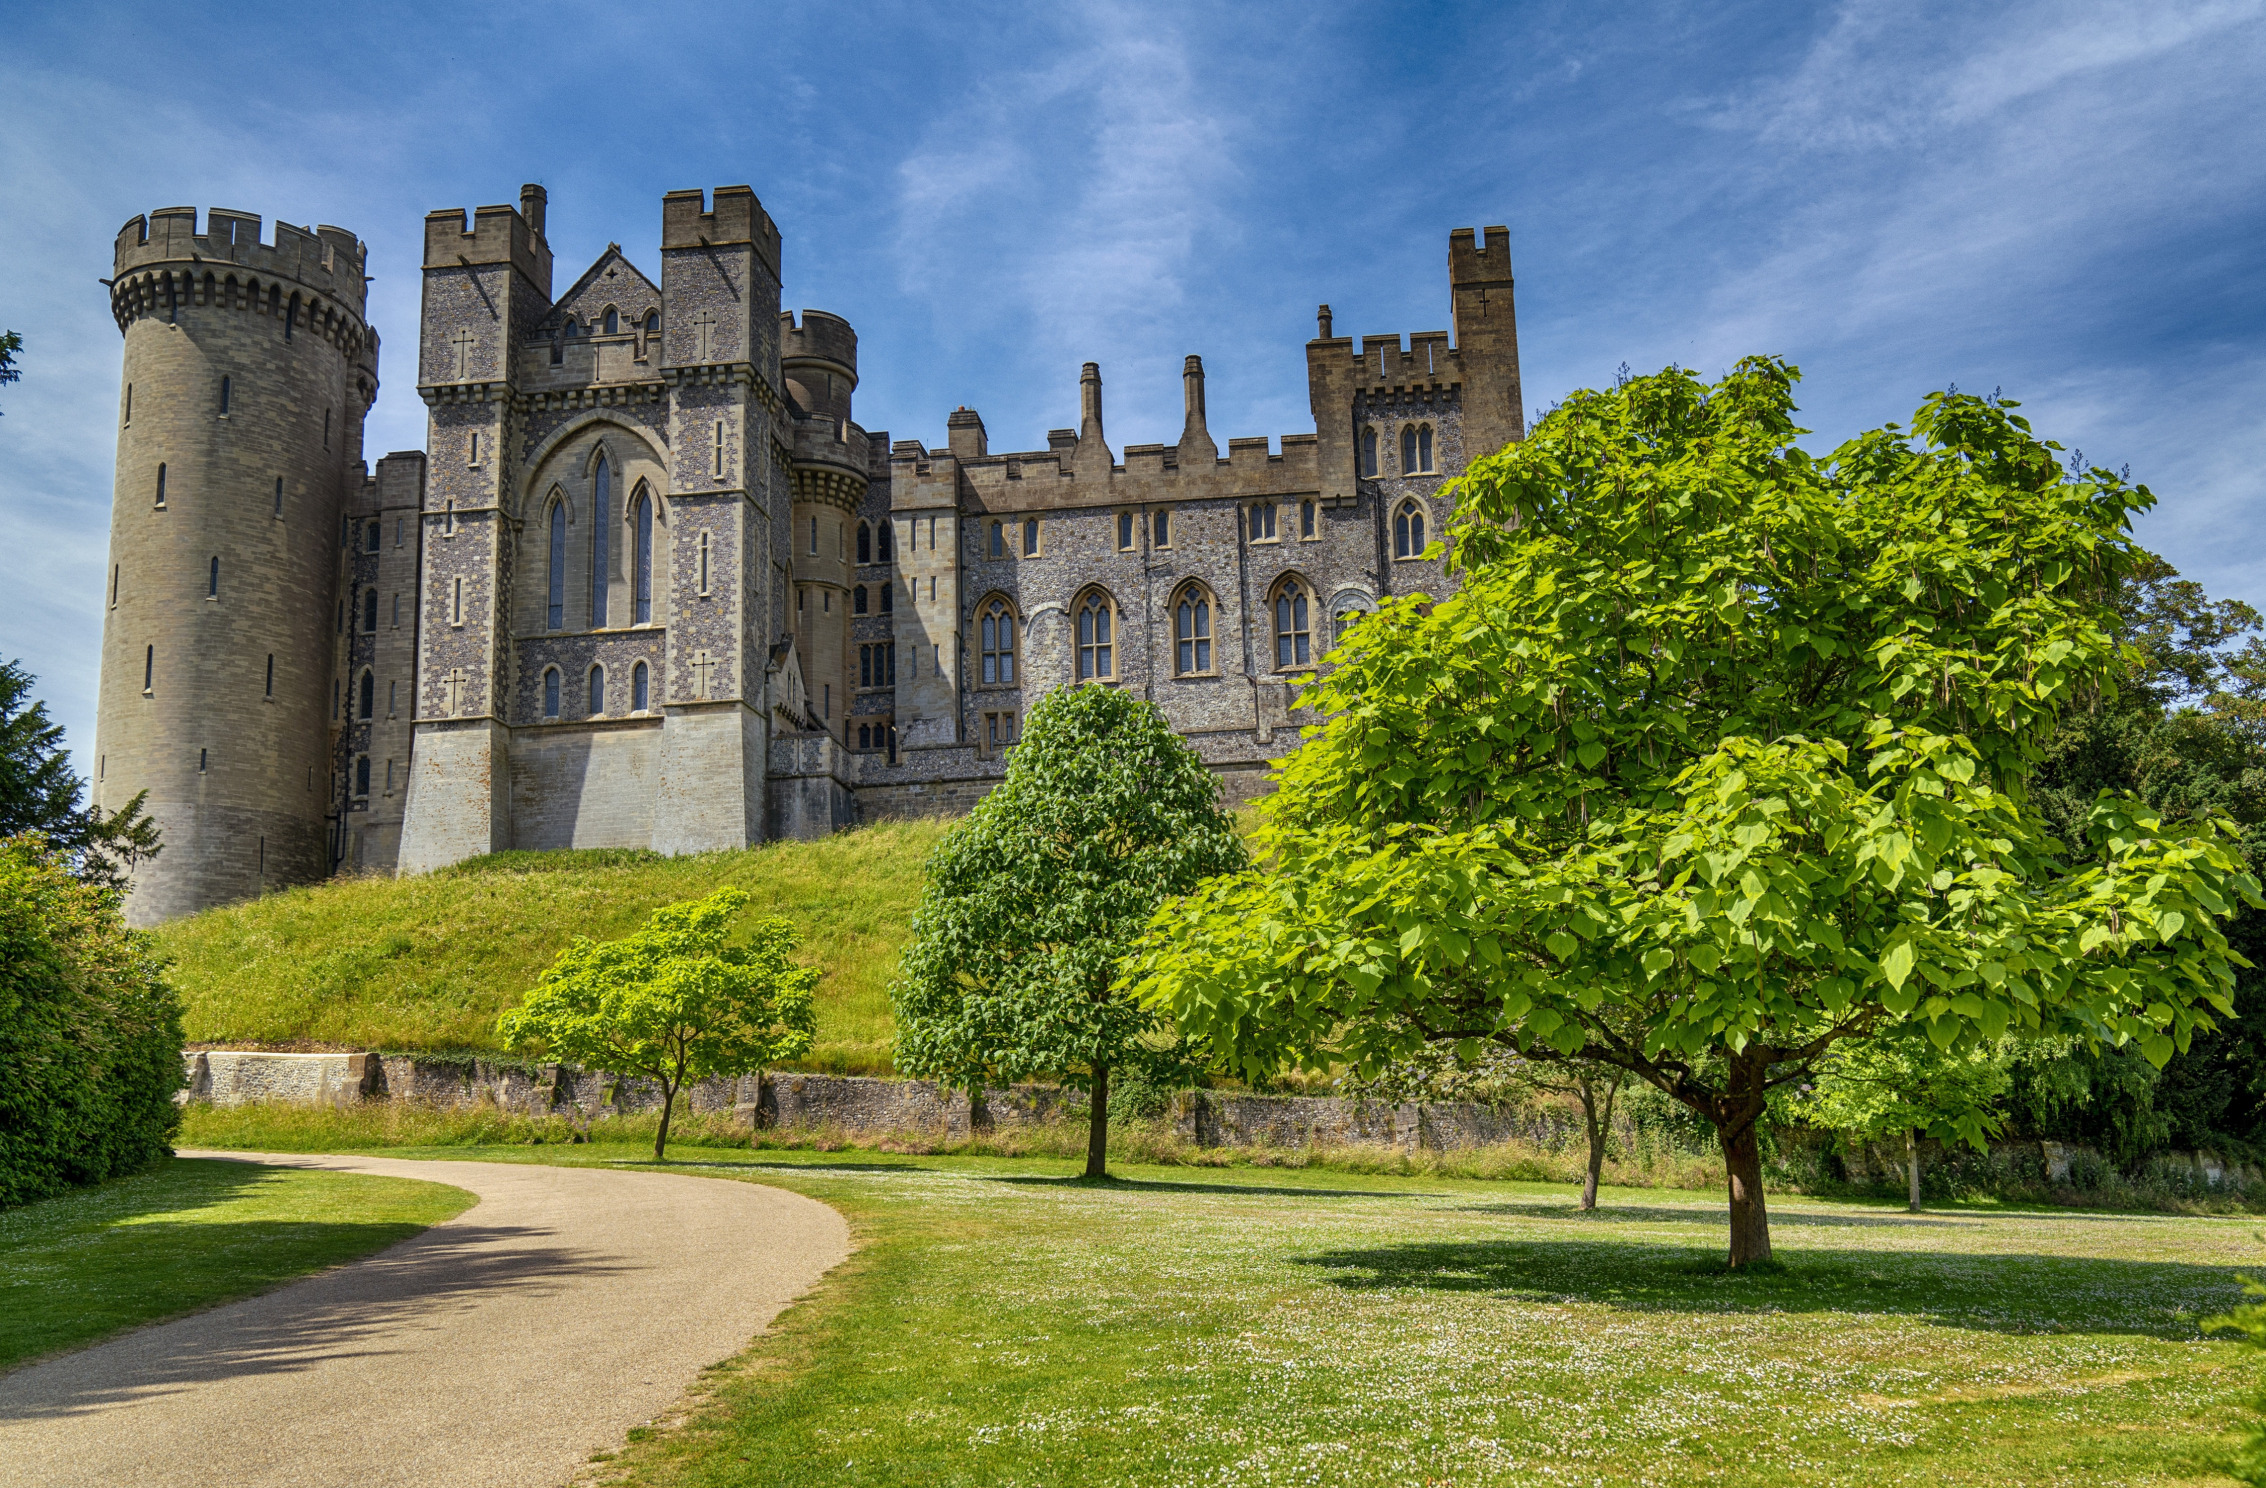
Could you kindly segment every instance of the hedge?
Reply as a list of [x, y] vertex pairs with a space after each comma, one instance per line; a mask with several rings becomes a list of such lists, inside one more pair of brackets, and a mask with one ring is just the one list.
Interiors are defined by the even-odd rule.
[[35, 835], [0, 840], [0, 1207], [13, 1206], [144, 1169], [168, 1155], [180, 1118], [173, 1097], [183, 1082], [180, 1005], [147, 938], [124, 927], [116, 892], [77, 881], [45, 840]]

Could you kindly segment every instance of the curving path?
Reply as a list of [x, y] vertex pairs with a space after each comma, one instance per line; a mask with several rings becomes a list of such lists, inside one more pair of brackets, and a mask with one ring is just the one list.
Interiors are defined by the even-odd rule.
[[0, 1375], [0, 1484], [273, 1488], [476, 1488], [556, 1485], [679, 1399], [703, 1368], [733, 1355], [849, 1251], [848, 1229], [840, 1215], [809, 1198], [744, 1182], [632, 1171], [374, 1157], [191, 1153], [439, 1181], [478, 1195], [472, 1209], [376, 1255], [243, 1300]]

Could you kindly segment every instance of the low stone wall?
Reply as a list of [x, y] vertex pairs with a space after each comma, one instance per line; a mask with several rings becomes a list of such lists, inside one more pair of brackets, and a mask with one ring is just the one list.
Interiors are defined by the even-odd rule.
[[265, 1102], [308, 1104], [354, 1103], [367, 1097], [378, 1062], [375, 1055], [364, 1053], [287, 1054], [229, 1051], [194, 1051], [184, 1054], [186, 1085], [179, 1098], [227, 1106]]

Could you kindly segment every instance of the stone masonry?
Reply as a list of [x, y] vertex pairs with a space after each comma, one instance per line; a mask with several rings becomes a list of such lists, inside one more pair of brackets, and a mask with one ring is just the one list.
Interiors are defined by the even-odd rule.
[[364, 250], [348, 233], [279, 227], [265, 247], [256, 217], [173, 208], [129, 223], [119, 240], [113, 300], [127, 344], [98, 753], [98, 799], [114, 807], [146, 787], [168, 850], [136, 879], [128, 911], [139, 924], [337, 871], [415, 872], [499, 850], [632, 845], [676, 853], [819, 835], [863, 819], [965, 812], [1000, 778], [1027, 711], [1050, 688], [1081, 683], [1135, 688], [1158, 705], [1239, 800], [1258, 794], [1309, 718], [1297, 696], [1340, 634], [1384, 599], [1452, 584], [1432, 547], [1466, 461], [1522, 436], [1512, 272], [1504, 228], [1449, 235], [1453, 331], [1339, 338], [1326, 304], [1305, 350], [1314, 432], [1214, 440], [1199, 356], [1185, 359], [1183, 429], [1175, 444], [1109, 446], [1099, 366], [1081, 369], [1078, 426], [1050, 431], [1044, 448], [994, 452], [975, 408], [952, 411], [941, 446], [864, 430], [853, 418], [858, 336], [840, 316], [780, 310], [783, 236], [747, 186], [665, 196], [656, 280], [616, 244], [555, 296], [542, 187], [506, 204], [429, 215], [415, 387], [429, 410], [428, 448], [361, 465], [360, 422], [376, 390], [376, 337], [361, 320]]

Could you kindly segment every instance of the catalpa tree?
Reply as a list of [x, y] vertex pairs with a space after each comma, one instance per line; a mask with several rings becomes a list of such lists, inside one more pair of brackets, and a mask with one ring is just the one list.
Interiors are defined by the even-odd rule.
[[1794, 444], [1792, 366], [1754, 358], [1712, 386], [1676, 369], [1568, 400], [1520, 443], [1477, 463], [1460, 485], [1452, 538], [1460, 592], [1390, 601], [1351, 633], [1304, 701], [1331, 719], [1286, 764], [1259, 838], [1264, 864], [1164, 907], [1126, 972], [1133, 988], [1248, 1074], [1346, 1064], [1367, 1072], [1433, 1044], [1473, 1057], [1490, 1042], [1540, 1061], [1591, 1060], [1629, 1070], [1712, 1123], [1729, 1168], [1731, 1264], [1769, 1259], [1757, 1126], [1771, 1090], [1803, 1079], [1837, 1042], [1913, 1030], [1950, 1052], [2016, 1031], [2137, 1045], [2158, 1064], [2229, 1007], [2233, 955], [2215, 923], [2258, 892], [2220, 822], [2169, 829], [2136, 804], [2103, 798], [2082, 842], [2057, 842], [2025, 806], [2025, 783], [2061, 711], [2111, 690], [2126, 659], [2110, 625], [2113, 588], [2142, 559], [2127, 524], [2153, 497], [2103, 470], [2067, 474], [2010, 405], [1949, 393], [1931, 396], [1912, 423], [1866, 433], [1817, 461]]

